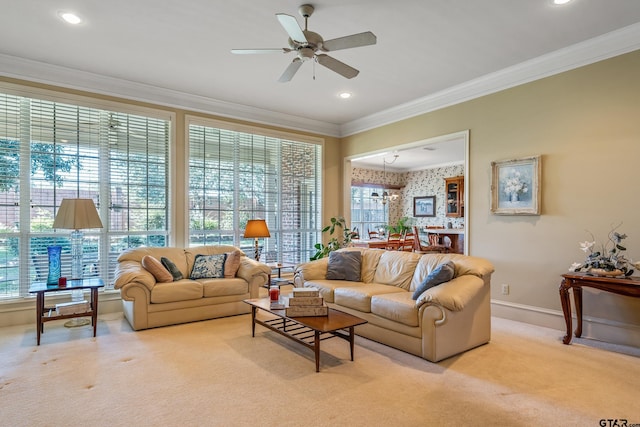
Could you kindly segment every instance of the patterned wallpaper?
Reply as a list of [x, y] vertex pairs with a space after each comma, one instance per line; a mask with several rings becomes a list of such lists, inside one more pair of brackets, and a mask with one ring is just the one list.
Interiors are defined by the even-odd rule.
[[[428, 169], [420, 171], [400, 173], [396, 172], [387, 172], [385, 183], [383, 171], [357, 168], [352, 168], [352, 182], [362, 182], [404, 186], [399, 192], [401, 196], [397, 201], [391, 203], [390, 210], [390, 223], [394, 223], [404, 215], [413, 219], [413, 223], [418, 226], [425, 226], [430, 225], [445, 226], [450, 220], [454, 228], [462, 227], [464, 223], [464, 218], [445, 218], [445, 194], [444, 179], [446, 178], [464, 175], [464, 164], [450, 166]], [[427, 217], [413, 218], [413, 201], [413, 197], [432, 196], [436, 196], [436, 217]]]

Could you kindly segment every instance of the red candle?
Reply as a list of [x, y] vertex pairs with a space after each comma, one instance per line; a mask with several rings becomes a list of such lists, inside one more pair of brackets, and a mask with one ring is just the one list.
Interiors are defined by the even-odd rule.
[[67, 282], [67, 278], [65, 277], [60, 277], [58, 280], [58, 286], [61, 287], [66, 287]]
[[269, 290], [270, 300], [273, 301], [278, 301], [279, 299], [279, 288], [276, 286], [271, 286]]

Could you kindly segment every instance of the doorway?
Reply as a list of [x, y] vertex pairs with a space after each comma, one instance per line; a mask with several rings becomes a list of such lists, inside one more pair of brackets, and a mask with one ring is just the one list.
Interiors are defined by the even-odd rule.
[[[344, 171], [344, 196], [345, 216], [349, 224], [354, 224], [351, 217], [352, 197], [352, 184], [360, 186], [375, 183], [382, 187], [389, 187], [387, 192], [396, 191], [401, 197], [396, 201], [386, 200], [389, 220], [393, 223], [403, 216], [410, 218], [411, 222], [421, 227], [430, 225], [451, 226], [464, 236], [464, 253], [468, 254], [469, 206], [468, 160], [469, 156], [469, 130], [463, 131], [390, 147], [375, 151], [363, 153], [345, 158]], [[445, 178], [450, 178], [444, 174], [462, 174], [465, 184], [463, 189], [465, 205], [464, 217], [450, 218], [446, 216]], [[414, 217], [414, 197], [420, 198], [432, 196], [436, 194], [421, 194], [435, 192], [434, 185], [438, 186], [436, 200], [437, 214], [432, 217]], [[360, 218], [353, 218], [358, 222]]]

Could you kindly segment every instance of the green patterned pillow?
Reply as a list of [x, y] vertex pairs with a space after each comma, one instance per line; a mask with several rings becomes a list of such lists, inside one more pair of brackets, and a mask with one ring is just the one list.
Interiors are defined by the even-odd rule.
[[183, 279], [183, 275], [177, 267], [172, 261], [165, 257], [161, 257], [160, 261], [161, 261], [162, 265], [170, 272], [173, 278], [173, 281], [175, 281]]
[[209, 278], [224, 278], [224, 264], [227, 256], [224, 252], [223, 254], [207, 255], [196, 255], [193, 267], [190, 276], [191, 279]]

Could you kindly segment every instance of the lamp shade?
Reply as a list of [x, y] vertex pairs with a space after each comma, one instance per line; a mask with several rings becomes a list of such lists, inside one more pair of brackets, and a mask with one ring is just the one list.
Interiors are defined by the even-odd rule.
[[53, 224], [53, 228], [80, 230], [85, 229], [102, 228], [103, 226], [94, 203], [92, 199], [63, 199]]
[[265, 220], [263, 219], [255, 219], [253, 220], [248, 220], [243, 237], [246, 238], [259, 238], [270, 237], [270, 233]]

